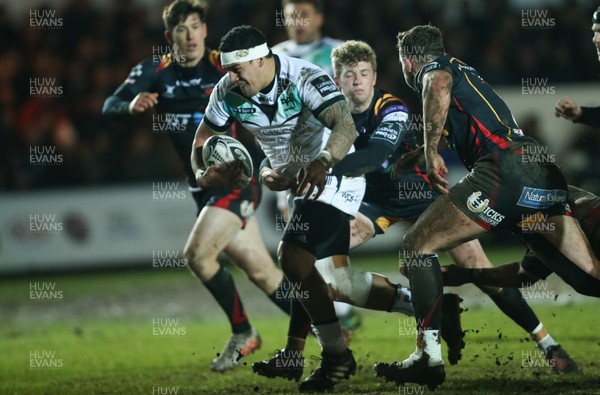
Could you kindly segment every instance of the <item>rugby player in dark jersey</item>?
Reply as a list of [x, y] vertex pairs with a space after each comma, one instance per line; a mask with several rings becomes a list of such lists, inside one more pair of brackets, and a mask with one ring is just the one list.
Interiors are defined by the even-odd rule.
[[226, 314], [231, 324], [232, 334], [224, 349], [211, 363], [211, 370], [221, 371], [235, 367], [240, 360], [239, 356], [249, 354], [260, 347], [261, 339], [255, 329], [251, 326], [231, 275], [226, 268], [218, 263], [217, 256], [224, 251], [228, 257], [244, 271], [250, 280], [268, 295], [270, 299], [289, 314], [289, 302], [276, 297], [278, 284], [285, 280], [281, 272], [275, 266], [262, 241], [256, 218], [253, 214], [260, 199], [260, 188], [254, 180], [246, 187], [236, 190], [202, 191], [197, 184], [190, 162], [192, 144], [196, 129], [202, 119], [211, 91], [225, 72], [220, 64], [218, 51], [209, 51], [205, 46], [207, 31], [205, 20], [206, 5], [196, 0], [178, 0], [165, 7], [163, 18], [166, 30], [165, 37], [175, 51], [158, 58], [148, 58], [134, 67], [125, 81], [104, 103], [103, 114], [112, 117], [140, 114], [155, 109], [160, 116], [160, 122], [169, 123], [169, 135], [178, 155], [184, 164], [190, 189], [198, 207], [198, 217], [184, 248], [184, 255], [191, 270], [204, 284]]
[[[360, 245], [377, 235], [385, 233], [392, 224], [403, 221], [413, 223], [438, 195], [430, 188], [425, 169], [414, 165], [396, 181], [389, 176], [398, 158], [416, 149], [422, 137], [409, 120], [408, 109], [400, 99], [376, 87], [377, 67], [376, 55], [368, 44], [358, 41], [347, 41], [334, 50], [332, 55], [335, 81], [346, 98], [359, 135], [354, 143], [356, 152], [350, 154], [332, 169], [334, 174], [354, 176], [365, 173], [367, 188], [359, 212], [351, 223], [350, 248]], [[355, 271], [349, 266], [334, 266], [332, 261], [329, 267], [319, 269], [322, 276], [330, 286], [336, 298], [350, 301], [357, 306], [378, 310], [402, 312], [413, 316], [412, 305], [409, 312], [402, 308], [397, 292], [410, 301], [410, 290], [399, 286], [395, 293], [391, 282], [381, 275], [366, 273], [373, 280], [364, 285], [365, 273]], [[557, 371], [562, 372], [576, 370], [576, 364], [552, 338], [523, 298], [518, 289], [508, 288], [481, 287], [502, 310], [533, 337]], [[279, 377], [297, 380], [302, 374], [303, 362], [297, 342], [289, 338], [284, 350], [277, 350], [271, 359], [253, 364], [253, 371], [268, 378]], [[450, 255], [457, 264], [463, 267], [492, 267], [478, 241], [474, 240], [449, 250]], [[462, 346], [462, 331], [446, 324], [442, 330], [449, 346], [449, 360], [454, 364], [459, 360]], [[443, 304], [448, 321], [457, 316], [458, 302], [455, 295], [445, 295]], [[297, 317], [293, 309], [290, 324], [290, 333], [301, 333], [302, 326], [308, 324]], [[268, 184], [273, 181], [271, 168], [261, 168], [261, 179]]]
[[[577, 123], [585, 124], [593, 127], [600, 128], [600, 107], [583, 107], [579, 105], [570, 98], [562, 98], [556, 103], [555, 110], [555, 115]], [[600, 60], [600, 7], [593, 13], [592, 21], [593, 43], [596, 49], [599, 62]]]
[[[441, 30], [426, 24], [398, 34], [398, 47], [405, 80], [423, 99], [423, 128], [425, 140], [424, 148], [428, 177], [433, 189], [441, 194], [409, 230], [403, 239], [404, 265], [410, 281], [417, 325], [417, 346], [415, 352], [402, 362], [375, 364], [376, 375], [401, 383], [414, 382], [434, 388], [443, 382], [445, 378], [439, 335], [443, 283], [437, 253], [478, 237], [489, 231], [505, 229], [519, 233], [532, 250], [551, 249], [562, 254], [564, 265], [576, 266], [595, 278], [600, 278], [600, 263], [594, 254], [577, 221], [570, 216], [567, 201], [567, 184], [559, 169], [552, 163], [524, 160], [528, 153], [540, 147], [536, 141], [525, 136], [516, 123], [508, 107], [472, 67], [445, 53]], [[445, 176], [447, 172], [443, 159], [438, 155], [438, 145], [442, 134], [446, 137], [450, 147], [456, 151], [470, 173], [448, 192]], [[554, 228], [555, 232], [523, 234], [518, 226], [525, 218], [538, 213]]]

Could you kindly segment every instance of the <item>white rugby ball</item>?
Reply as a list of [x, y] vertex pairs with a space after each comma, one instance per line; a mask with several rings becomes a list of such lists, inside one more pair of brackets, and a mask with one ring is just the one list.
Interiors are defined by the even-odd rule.
[[202, 151], [202, 157], [205, 167], [207, 167], [218, 164], [230, 163], [236, 160], [241, 161], [243, 167], [242, 176], [242, 181], [245, 186], [249, 184], [253, 174], [253, 165], [251, 156], [245, 147], [237, 140], [231, 137], [224, 135], [213, 135], [205, 141]]

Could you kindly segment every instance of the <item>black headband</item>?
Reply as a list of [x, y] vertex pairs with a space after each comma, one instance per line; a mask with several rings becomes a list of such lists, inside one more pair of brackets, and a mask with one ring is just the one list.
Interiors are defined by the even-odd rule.
[[600, 24], [600, 7], [598, 7], [598, 8], [594, 13], [592, 19], [593, 24]]

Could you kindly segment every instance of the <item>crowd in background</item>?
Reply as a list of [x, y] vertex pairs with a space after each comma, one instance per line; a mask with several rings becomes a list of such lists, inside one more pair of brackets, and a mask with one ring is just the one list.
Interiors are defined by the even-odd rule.
[[[164, 180], [183, 177], [183, 170], [168, 141], [169, 135], [151, 132], [151, 114], [114, 121], [101, 117], [102, 103], [124, 80], [133, 66], [146, 57], [152, 56], [153, 48], [165, 44], [163, 26], [159, 18], [163, 8], [141, 8], [132, 1], [113, 0], [98, 7], [90, 0], [71, 0], [56, 10], [56, 16], [61, 18], [63, 25], [56, 29], [31, 28], [29, 17], [15, 18], [0, 6], [0, 188], [11, 191], [58, 187], [87, 186]], [[544, 7], [546, 18], [554, 19], [554, 26], [546, 29], [528, 29], [523, 27], [523, 10], [504, 0], [451, 2], [453, 7], [441, 6], [439, 1], [375, 0], [326, 1], [324, 33], [337, 39], [361, 39], [373, 46], [378, 56], [378, 85], [406, 99], [412, 111], [420, 111], [415, 94], [405, 85], [397, 59], [396, 34], [417, 24], [431, 23], [441, 28], [445, 35], [446, 50], [479, 70], [492, 85], [520, 85], [522, 76], [543, 75], [555, 84], [597, 81], [600, 67], [591, 39], [591, 16], [597, 5], [570, 1], [556, 7]], [[212, 0], [208, 16], [208, 47], [217, 48], [220, 39], [232, 26], [250, 24], [262, 29], [271, 45], [288, 39], [279, 15], [282, 9], [279, 0]], [[30, 158], [31, 147], [52, 146], [62, 158], [61, 163], [52, 165], [32, 164]], [[61, 95], [32, 95], [30, 88], [34, 78], [52, 78], [54, 88], [60, 87]], [[577, 141], [573, 148], [595, 160], [600, 134], [592, 134]], [[597, 172], [582, 171], [571, 175], [571, 182], [584, 183], [586, 177], [598, 177]], [[528, 126], [521, 124], [527, 134]]]

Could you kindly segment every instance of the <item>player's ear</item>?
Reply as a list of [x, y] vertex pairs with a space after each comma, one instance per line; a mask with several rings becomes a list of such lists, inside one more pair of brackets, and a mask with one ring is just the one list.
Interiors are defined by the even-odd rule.
[[206, 39], [207, 35], [207, 24], [203, 22], [202, 25], [202, 39]]
[[171, 31], [166, 30], [164, 33], [164, 36], [167, 42], [171, 45], [173, 45], [173, 37]]
[[341, 87], [338, 77], [334, 75], [333, 79], [337, 87], [337, 88], [341, 90]]
[[372, 86], [375, 86], [377, 81], [377, 73], [375, 70], [374, 75]]

